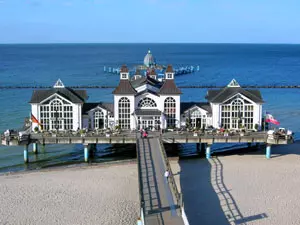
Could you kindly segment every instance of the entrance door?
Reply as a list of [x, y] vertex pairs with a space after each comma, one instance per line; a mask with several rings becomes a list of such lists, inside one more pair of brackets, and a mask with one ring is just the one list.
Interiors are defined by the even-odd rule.
[[196, 128], [201, 128], [201, 124], [202, 126], [201, 122], [201, 118], [196, 118]]
[[152, 129], [154, 125], [154, 119], [152, 118], [146, 118], [148, 117], [144, 118], [146, 117], [142, 118], [141, 124], [141, 128], [146, 129]]

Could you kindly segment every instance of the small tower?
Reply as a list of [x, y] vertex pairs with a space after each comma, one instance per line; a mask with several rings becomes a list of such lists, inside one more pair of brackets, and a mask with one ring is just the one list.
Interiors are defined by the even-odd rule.
[[165, 72], [165, 79], [168, 80], [173, 80], [174, 78], [174, 72], [172, 66], [173, 65], [168, 65], [168, 66]]
[[155, 69], [153, 68], [150, 72], [149, 77], [151, 77], [151, 78], [156, 80], [157, 79], [157, 75]]
[[120, 80], [129, 80], [129, 71], [126, 65], [122, 65], [121, 69], [120, 70]]

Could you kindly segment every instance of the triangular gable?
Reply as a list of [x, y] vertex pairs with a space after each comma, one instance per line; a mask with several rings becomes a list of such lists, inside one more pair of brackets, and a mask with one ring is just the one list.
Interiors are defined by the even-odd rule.
[[97, 105], [97, 106], [87, 111], [88, 112], [97, 111], [95, 110], [99, 109], [106, 111], [109, 111], [107, 109], [102, 106], [102, 107], [99, 105]]
[[59, 78], [54, 85], [53, 87], [56, 88], [65, 88], [64, 84], [63, 83]]
[[229, 102], [231, 102], [234, 98], [239, 97], [240, 97], [245, 100], [249, 102], [250, 103], [245, 103], [247, 104], [251, 103], [252, 104], [256, 104], [255, 102], [241, 93], [237, 93], [233, 95], [222, 102], [222, 104], [229, 104]]
[[204, 111], [208, 113], [209, 113], [207, 110], [199, 106], [195, 105], [192, 106], [186, 110], [185, 109], [184, 113], [188, 113], [190, 111], [194, 111], [195, 109], [199, 109]]
[[69, 104], [73, 104], [72, 102], [63, 96], [58, 93], [55, 93], [51, 95], [45, 99], [40, 102], [39, 104], [43, 104], [43, 103], [51, 100], [56, 98], [57, 97], [61, 98], [60, 99], [65, 101], [69, 103]]
[[226, 86], [229, 87], [240, 87], [240, 86], [236, 80], [234, 79], [230, 80], [232, 81]]

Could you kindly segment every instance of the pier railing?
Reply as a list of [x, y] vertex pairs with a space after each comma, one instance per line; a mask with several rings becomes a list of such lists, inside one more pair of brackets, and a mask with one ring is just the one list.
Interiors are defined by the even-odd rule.
[[144, 214], [145, 216], [145, 203], [143, 195], [143, 185], [142, 174], [142, 170], [140, 160], [140, 154], [139, 141], [140, 141], [137, 136], [137, 134], [136, 133], [136, 138], [137, 142], [136, 145], [137, 163], [138, 171], [139, 189], [140, 207], [140, 217], [143, 224], [144, 225], [145, 225]]
[[174, 177], [171, 167], [169, 163], [163, 143], [162, 139], [159, 139], [161, 148], [160, 148], [162, 156], [163, 156], [163, 160], [166, 166], [168, 171], [169, 171], [169, 175], [168, 180], [170, 184], [173, 191], [174, 195], [176, 199], [177, 205], [179, 205], [181, 210], [181, 208], [183, 205], [182, 195], [183, 194], [179, 193]]

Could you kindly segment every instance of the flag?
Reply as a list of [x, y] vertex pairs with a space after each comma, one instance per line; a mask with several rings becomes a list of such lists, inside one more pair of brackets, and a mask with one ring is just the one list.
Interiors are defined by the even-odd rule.
[[34, 123], [41, 124], [39, 122], [33, 114], [31, 114], [31, 119], [32, 123]]
[[279, 125], [280, 124], [279, 121], [276, 120], [271, 114], [267, 113], [266, 114], [266, 118], [265, 122], [270, 123], [274, 123], [272, 124]]
[[31, 122], [33, 123], [37, 123], [40, 129], [41, 131], [42, 129], [42, 125], [41, 124], [32, 113], [31, 116]]

